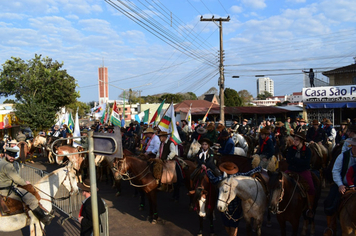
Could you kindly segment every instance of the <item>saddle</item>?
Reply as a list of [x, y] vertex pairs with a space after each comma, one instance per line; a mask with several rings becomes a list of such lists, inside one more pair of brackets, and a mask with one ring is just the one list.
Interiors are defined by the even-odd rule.
[[[16, 198], [11, 198], [4, 196], [0, 194], [0, 207], [1, 215], [4, 216], [9, 216], [18, 214], [22, 213], [26, 213], [30, 210], [27, 205], [25, 205], [23, 201], [21, 201], [20, 197]], [[40, 196], [38, 193], [33, 186], [33, 185], [30, 184], [22, 186], [17, 186], [20, 188], [24, 189], [28, 192], [34, 195], [38, 201], [42, 198]]]
[[267, 197], [269, 193], [267, 183], [268, 185], [269, 180], [269, 176], [267, 171], [265, 170], [260, 171], [262, 172], [257, 172], [250, 177], [252, 177], [258, 180], [262, 186], [264, 191], [266, 195]]
[[176, 183], [177, 181], [177, 175], [175, 167], [176, 163], [176, 161], [175, 160], [171, 160], [163, 161], [160, 159], [150, 159], [149, 162], [153, 163], [153, 175], [155, 179], [160, 180], [162, 184], [169, 184]]
[[339, 206], [338, 211], [339, 213], [342, 209], [354, 194], [356, 194], [356, 190], [354, 189], [350, 189], [348, 190], [341, 196]]

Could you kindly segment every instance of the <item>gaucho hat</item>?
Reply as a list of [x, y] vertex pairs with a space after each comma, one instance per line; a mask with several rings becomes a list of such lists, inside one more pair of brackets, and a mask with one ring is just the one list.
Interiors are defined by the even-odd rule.
[[239, 169], [237, 165], [235, 163], [231, 162], [224, 162], [219, 165], [219, 168], [221, 171], [226, 173], [229, 174], [229, 175], [238, 173]]
[[304, 133], [300, 132], [298, 132], [292, 136], [297, 137], [303, 140], [304, 141], [306, 141], [306, 137]]

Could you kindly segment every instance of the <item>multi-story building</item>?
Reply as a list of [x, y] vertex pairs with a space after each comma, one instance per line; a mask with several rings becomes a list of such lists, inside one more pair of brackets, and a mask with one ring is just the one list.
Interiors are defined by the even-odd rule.
[[258, 78], [257, 81], [257, 94], [260, 94], [266, 91], [274, 95], [274, 81], [268, 77], [264, 77], [262, 78]]

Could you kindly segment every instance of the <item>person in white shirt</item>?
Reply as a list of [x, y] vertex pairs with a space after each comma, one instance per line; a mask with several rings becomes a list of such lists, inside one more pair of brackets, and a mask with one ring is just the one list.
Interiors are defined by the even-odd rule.
[[144, 155], [147, 156], [151, 156], [154, 158], [158, 152], [160, 145], [161, 142], [160, 141], [159, 137], [156, 135], [154, 130], [150, 127], [149, 127], [142, 133], [146, 134], [144, 135], [149, 138], [147, 145], [145, 149], [145, 151]]

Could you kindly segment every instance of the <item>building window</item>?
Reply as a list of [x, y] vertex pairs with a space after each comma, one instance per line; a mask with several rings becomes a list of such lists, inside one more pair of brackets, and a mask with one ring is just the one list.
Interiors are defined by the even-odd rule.
[[352, 83], [352, 84], [356, 85], [356, 75], [354, 78], [353, 76]]
[[127, 111], [127, 108], [125, 108], [125, 111]]
[[[125, 118], [128, 118], [128, 115], [125, 115]], [[126, 109], [126, 108], [125, 107], [125, 109]]]

